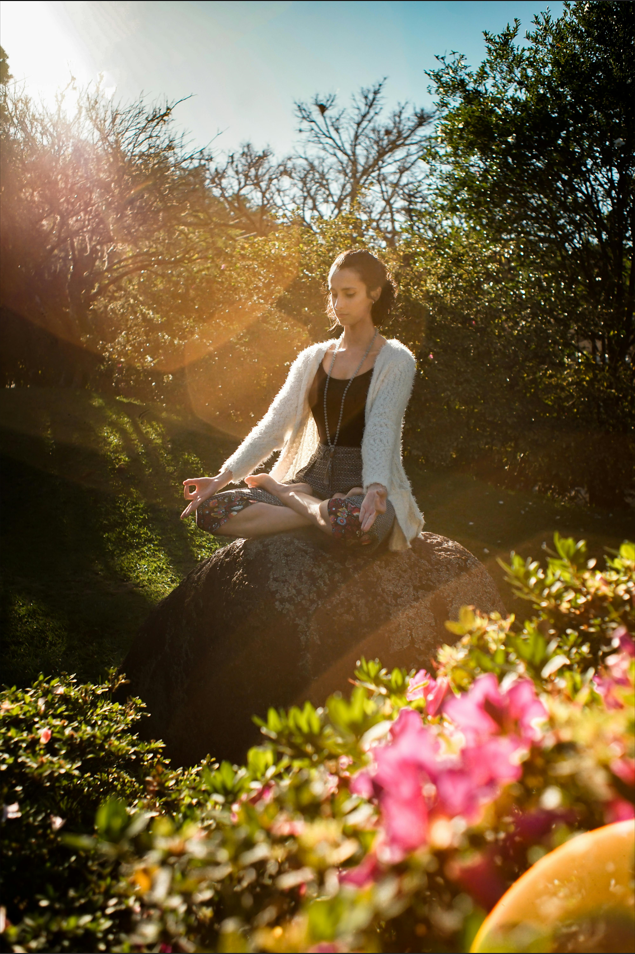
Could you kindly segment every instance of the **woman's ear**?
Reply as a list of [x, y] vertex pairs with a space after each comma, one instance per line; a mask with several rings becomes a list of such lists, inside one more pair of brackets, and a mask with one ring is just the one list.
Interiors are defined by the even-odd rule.
[[373, 290], [369, 293], [369, 297], [372, 299], [373, 303], [376, 303], [380, 297], [382, 289], [379, 286], [378, 288]]

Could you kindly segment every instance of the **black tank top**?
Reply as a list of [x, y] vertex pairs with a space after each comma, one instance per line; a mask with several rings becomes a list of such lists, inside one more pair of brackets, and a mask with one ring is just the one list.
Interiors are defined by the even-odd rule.
[[[341, 427], [336, 446], [361, 447], [365, 423], [365, 406], [373, 368], [355, 377], [352, 381], [345, 398]], [[327, 376], [322, 363], [320, 363], [309, 392], [309, 404], [318, 429], [320, 443], [328, 444], [324, 418], [324, 392]], [[327, 396], [327, 412], [331, 443], [335, 440], [337, 426], [343, 394], [349, 380], [330, 378]]]

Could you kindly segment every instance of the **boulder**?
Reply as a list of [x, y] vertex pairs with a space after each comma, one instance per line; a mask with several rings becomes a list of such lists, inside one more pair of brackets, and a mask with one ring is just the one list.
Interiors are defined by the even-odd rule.
[[358, 658], [379, 658], [386, 667], [428, 668], [438, 646], [454, 639], [443, 623], [457, 618], [460, 606], [470, 604], [485, 612], [505, 610], [495, 584], [480, 562], [458, 543], [433, 533], [421, 533], [409, 550], [396, 553], [385, 550], [372, 554], [337, 550], [318, 530], [304, 530], [249, 540], [237, 539], [198, 565], [176, 589], [158, 605], [140, 631], [121, 668], [130, 681], [124, 693], [138, 695], [147, 703], [151, 717], [141, 723], [144, 736], [164, 739], [168, 754], [176, 764], [192, 764], [206, 755], [241, 762], [248, 747], [261, 738], [251, 715], [265, 716], [269, 707], [286, 707], [309, 700], [318, 706], [335, 690], [347, 691]]

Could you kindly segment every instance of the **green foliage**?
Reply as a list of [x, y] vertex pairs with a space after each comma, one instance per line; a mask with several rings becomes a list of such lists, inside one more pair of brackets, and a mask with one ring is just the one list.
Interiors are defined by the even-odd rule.
[[9, 70], [8, 57], [4, 49], [0, 46], [0, 85], [6, 85], [13, 77]]
[[555, 552], [549, 556], [545, 568], [537, 560], [524, 560], [512, 552], [510, 565], [501, 562], [513, 591], [533, 606], [533, 615], [518, 628], [514, 628], [514, 618], [484, 617], [464, 607], [458, 622], [446, 622], [447, 629], [462, 638], [453, 646], [442, 647], [439, 654], [440, 672], [448, 676], [457, 688], [466, 688], [476, 675], [487, 672], [508, 673], [521, 671], [541, 685], [552, 680], [571, 679], [571, 688], [580, 689], [601, 662], [614, 651], [612, 635], [619, 626], [632, 627], [635, 601], [635, 551], [632, 544], [624, 543], [614, 557], [607, 557], [605, 571], [595, 570], [596, 560], [588, 558], [585, 542], [562, 538], [556, 533], [554, 537]]
[[517, 485], [613, 507], [623, 505], [633, 487], [635, 405], [632, 256], [634, 123], [633, 102], [635, 21], [632, 3], [591, 1], [567, 4], [560, 19], [542, 14], [520, 44], [519, 22], [487, 40], [486, 60], [473, 69], [460, 54], [442, 58], [430, 75], [440, 112], [433, 136], [424, 110], [404, 105], [385, 113], [382, 82], [361, 91], [344, 110], [329, 96], [296, 105], [305, 145], [283, 160], [248, 144], [224, 158], [188, 151], [175, 126], [175, 103], [156, 109], [141, 101], [123, 109], [96, 92], [79, 96], [76, 111], [41, 107], [8, 85], [2, 89], [3, 182], [2, 379], [6, 385], [88, 386], [183, 406], [240, 438], [265, 410], [300, 347], [327, 334], [325, 279], [335, 254], [355, 244], [380, 252], [399, 279], [401, 304], [384, 331], [412, 346], [420, 362], [406, 430], [406, 451], [432, 468], [463, 465]]
[[1, 875], [2, 895], [9, 902], [9, 916], [14, 920], [38, 898], [46, 908], [60, 894], [82, 881], [86, 874], [76, 856], [72, 857], [63, 845], [61, 835], [67, 831], [91, 831], [100, 802], [115, 796], [134, 805], [144, 790], [144, 781], [161, 755], [162, 743], [141, 743], [136, 735], [136, 723], [140, 715], [138, 706], [113, 704], [109, 698], [114, 682], [100, 686], [79, 685], [73, 677], [47, 680], [40, 676], [28, 690], [10, 689], [3, 692], [1, 706], [2, 746], [0, 753], [0, 787], [6, 818], [1, 830], [3, 863]]
[[415, 396], [425, 425], [411, 436], [417, 449], [432, 467], [456, 461], [507, 470], [510, 480], [562, 494], [581, 488], [593, 501], [619, 505], [632, 485], [635, 451], [632, 439], [635, 412], [632, 262], [635, 151], [633, 105], [635, 15], [631, 3], [566, 3], [563, 17], [554, 21], [547, 12], [536, 19], [524, 45], [518, 43], [519, 20], [498, 36], [486, 35], [487, 55], [480, 67], [471, 69], [462, 55], [445, 58], [431, 75], [441, 114], [436, 138], [427, 155], [433, 169], [431, 202], [413, 217], [406, 280], [423, 304], [421, 320], [427, 343], [422, 362], [422, 384]]
[[394, 859], [387, 853], [382, 800], [351, 792], [351, 779], [391, 742], [391, 727], [406, 707], [419, 713], [425, 728], [452, 734], [443, 712], [428, 715], [426, 702], [404, 671], [387, 672], [377, 660], [360, 660], [351, 697], [331, 696], [323, 707], [305, 706], [267, 713], [263, 744], [250, 750], [245, 766], [208, 763], [176, 773], [161, 760], [159, 743], [140, 744], [132, 731], [140, 707], [112, 705], [107, 686], [79, 686], [71, 680], [38, 681], [29, 691], [7, 690], [0, 704], [4, 735], [10, 739], [2, 765], [4, 896], [8, 909], [7, 942], [11, 950], [126, 950], [304, 951], [323, 943], [344, 951], [466, 950], [488, 906], [536, 859], [572, 835], [621, 817], [635, 799], [628, 775], [635, 754], [634, 691], [635, 663], [615, 645], [634, 624], [635, 547], [625, 543], [601, 571], [589, 566], [584, 544], [558, 537], [545, 566], [513, 559], [507, 572], [537, 612], [522, 628], [512, 618], [482, 617], [465, 607], [458, 622], [447, 625], [461, 640], [440, 650], [437, 680], [447, 680], [461, 696], [484, 674], [495, 673], [502, 688], [529, 675], [539, 690], [548, 720], [539, 743], [527, 749], [518, 780], [501, 788], [478, 817], [435, 822], [420, 847]]

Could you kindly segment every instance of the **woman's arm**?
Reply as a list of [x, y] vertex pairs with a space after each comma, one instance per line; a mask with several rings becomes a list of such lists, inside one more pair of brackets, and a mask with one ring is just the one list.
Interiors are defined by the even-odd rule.
[[222, 490], [229, 482], [238, 482], [246, 476], [276, 449], [282, 446], [285, 437], [295, 420], [299, 403], [303, 396], [301, 392], [306, 365], [311, 359], [314, 348], [307, 348], [297, 356], [290, 369], [285, 382], [262, 419], [252, 430], [234, 453], [223, 465], [219, 473], [214, 477], [189, 478], [183, 481], [185, 499], [189, 501], [180, 517], [185, 518], [194, 512], [202, 502]]
[[286, 381], [274, 399], [265, 415], [251, 431], [236, 450], [224, 463], [221, 471], [231, 471], [232, 475], [231, 480], [236, 483], [242, 480], [275, 451], [283, 446], [285, 438], [295, 422], [299, 401], [302, 397], [300, 393], [307, 362], [311, 360], [313, 348], [307, 348], [297, 356], [290, 369]]

